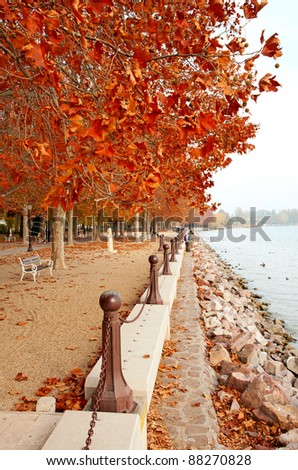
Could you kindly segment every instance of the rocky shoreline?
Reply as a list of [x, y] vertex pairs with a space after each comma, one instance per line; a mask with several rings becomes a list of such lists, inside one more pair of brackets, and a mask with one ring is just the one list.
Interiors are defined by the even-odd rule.
[[[285, 329], [283, 321], [273, 318], [268, 311], [268, 305], [258, 296], [248, 289], [246, 281], [232, 271], [231, 267], [224, 262], [215, 251], [201, 240], [193, 244], [194, 276], [197, 286], [197, 294], [201, 308], [203, 324], [207, 339], [210, 343], [209, 352], [209, 360], [216, 373], [218, 384], [237, 391], [239, 399], [231, 399], [230, 413], [237, 413], [242, 405], [248, 408], [256, 419], [271, 425], [277, 425], [281, 431], [276, 447], [286, 449], [298, 449], [298, 351], [292, 343], [293, 339]], [[227, 392], [223, 390], [217, 395], [225, 403]]]

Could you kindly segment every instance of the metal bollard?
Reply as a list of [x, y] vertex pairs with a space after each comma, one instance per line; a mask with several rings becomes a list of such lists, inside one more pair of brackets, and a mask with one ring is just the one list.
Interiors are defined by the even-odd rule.
[[[120, 294], [116, 291], [108, 290], [101, 295], [99, 302], [101, 307], [104, 312], [104, 318], [102, 324], [102, 344], [105, 345], [105, 339], [107, 336], [107, 327], [110, 323], [110, 343], [108, 347], [106, 366], [105, 380], [101, 397], [98, 407], [98, 411], [113, 412], [131, 412], [135, 409], [136, 405], [133, 401], [133, 396], [132, 391], [126, 382], [123, 376], [121, 364], [121, 341], [120, 328], [121, 324], [119, 319], [118, 312], [122, 302]], [[92, 409], [94, 410], [96, 399], [96, 391], [92, 396]]]
[[176, 251], [175, 248], [175, 241], [173, 238], [171, 241], [171, 255], [170, 262], [175, 262], [177, 261], [175, 255], [176, 254], [175, 251]]
[[168, 244], [164, 244], [163, 246], [164, 250], [164, 261], [162, 275], [172, 275], [172, 274], [169, 263], [169, 246]]
[[162, 252], [163, 250], [164, 239], [164, 235], [162, 233], [159, 237], [159, 245], [158, 252]]
[[152, 255], [148, 258], [150, 265], [150, 278], [149, 295], [147, 300], [146, 301], [147, 304], [163, 304], [163, 300], [162, 299], [159, 291], [158, 280], [158, 274], [157, 267], [158, 259], [157, 255]]

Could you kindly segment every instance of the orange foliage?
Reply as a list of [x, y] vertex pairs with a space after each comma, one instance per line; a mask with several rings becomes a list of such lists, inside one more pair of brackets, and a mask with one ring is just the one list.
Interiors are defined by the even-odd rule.
[[[276, 59], [282, 54], [276, 33], [265, 41], [262, 34], [260, 51], [249, 56], [242, 38], [242, 28], [248, 18], [255, 18], [268, 1], [247, 0], [241, 8], [234, 3], [217, 0], [201, 1], [185, 0], [182, 4], [176, 1], [136, 2], [132, 0], [115, 0], [79, 2], [64, 0], [54, 3], [43, 1], [28, 2], [0, 0], [2, 39], [0, 47], [0, 62], [4, 72], [0, 82], [0, 118], [2, 131], [2, 152], [0, 156], [0, 182], [3, 189], [2, 197], [10, 198], [21, 184], [25, 189], [36, 187], [44, 206], [61, 204], [65, 210], [88, 195], [104, 204], [111, 203], [117, 207], [133, 203], [146, 208], [162, 191], [170, 202], [182, 195], [194, 205], [202, 207], [209, 202], [208, 190], [212, 185], [213, 172], [230, 163], [229, 153], [246, 153], [251, 147], [249, 139], [254, 138], [257, 128], [250, 121], [245, 109], [250, 98], [257, 100], [256, 91], [276, 91], [280, 84], [269, 74], [256, 83], [256, 62], [262, 55]], [[236, 56], [243, 55], [245, 60], [241, 62]]]

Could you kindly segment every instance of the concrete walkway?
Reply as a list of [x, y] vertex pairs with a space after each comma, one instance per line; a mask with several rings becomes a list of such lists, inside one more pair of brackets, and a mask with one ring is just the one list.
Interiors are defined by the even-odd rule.
[[[216, 382], [215, 374], [206, 357], [204, 335], [199, 325], [200, 309], [196, 293], [196, 286], [193, 276], [193, 259], [191, 253], [185, 253], [181, 271], [181, 276], [178, 283], [177, 298], [173, 305], [171, 316], [171, 339], [176, 350], [173, 355], [164, 357], [161, 363], [161, 371], [158, 375], [158, 382], [166, 389], [173, 380], [178, 383], [177, 390], [173, 395], [166, 395], [160, 402], [159, 411], [163, 418], [163, 424], [168, 430], [174, 449], [224, 449], [224, 447], [218, 444], [217, 436], [219, 431], [216, 415], [211, 398]], [[169, 372], [173, 366], [173, 372]]]

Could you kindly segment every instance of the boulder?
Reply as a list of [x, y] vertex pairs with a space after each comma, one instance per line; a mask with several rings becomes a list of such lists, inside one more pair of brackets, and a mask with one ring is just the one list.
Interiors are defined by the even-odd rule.
[[257, 376], [252, 371], [246, 372], [248, 373], [239, 372], [235, 371], [230, 375], [226, 383], [229, 388], [235, 389], [241, 392], [244, 392], [254, 379]]
[[210, 363], [212, 367], [216, 367], [218, 365], [223, 361], [231, 362], [230, 356], [227, 350], [220, 344], [216, 344], [210, 351]]
[[247, 298], [247, 299], [251, 297], [251, 291], [247, 289], [243, 289], [245, 290], [241, 290], [240, 293], [241, 297]]
[[268, 357], [263, 366], [265, 371], [269, 374], [272, 375], [282, 375], [283, 372], [287, 371], [287, 369], [283, 364], [281, 361], [273, 360], [272, 358]]
[[232, 332], [220, 327], [218, 327], [213, 330], [213, 336], [223, 337], [227, 337], [231, 338], [233, 335], [233, 333]]
[[279, 404], [285, 405], [289, 403], [290, 398], [279, 384], [274, 380], [265, 372], [257, 376], [242, 394], [241, 397], [242, 400], [245, 405], [252, 409], [260, 408], [264, 401]]
[[207, 329], [214, 329], [218, 327], [221, 327], [221, 321], [215, 316], [211, 316], [206, 318], [205, 318], [204, 322]]
[[201, 277], [196, 275], [195, 278], [196, 276], [196, 281], [199, 287], [200, 286], [205, 286], [209, 287], [210, 286], [209, 282]]
[[238, 402], [235, 398], [233, 398], [230, 408], [230, 413], [238, 413], [240, 410], [240, 406]]
[[242, 332], [238, 334], [230, 341], [230, 345], [231, 349], [235, 352], [239, 352], [246, 344], [253, 344], [255, 340], [255, 334], [252, 332]]
[[293, 443], [289, 443], [286, 447], [283, 448], [283, 450], [298, 450], [298, 443], [294, 442]]
[[256, 328], [256, 330], [254, 332], [256, 341], [260, 344], [264, 346], [268, 344], [268, 339], [265, 339], [265, 338], [260, 331]]
[[238, 354], [239, 359], [245, 364], [249, 364], [248, 365], [257, 367], [260, 363], [259, 358], [259, 351], [257, 346], [253, 344], [246, 344], [240, 351]]
[[236, 363], [227, 361], [222, 361], [220, 364], [220, 368], [218, 372], [219, 380], [220, 384], [221, 384], [243, 391], [246, 386], [254, 379], [255, 375], [252, 376], [252, 371], [250, 368], [243, 364], [240, 365]]
[[216, 279], [216, 276], [213, 274], [209, 272], [205, 275], [205, 280], [209, 282], [214, 283]]
[[224, 306], [223, 311], [223, 316], [228, 320], [235, 321], [238, 317], [237, 311], [231, 306]]
[[223, 297], [226, 302], [230, 302], [232, 300], [232, 296], [231, 292], [227, 291], [226, 291], [223, 293]]
[[287, 445], [291, 443], [298, 443], [298, 428], [297, 428], [289, 431], [280, 435], [277, 440], [278, 440], [279, 443], [283, 445]]
[[288, 358], [286, 364], [288, 369], [295, 374], [298, 375], [298, 357], [293, 357], [293, 356]]
[[298, 407], [294, 406], [290, 404], [283, 404], [272, 402], [264, 401], [261, 407], [261, 411], [271, 420], [278, 423], [282, 430], [290, 430], [298, 427]]
[[213, 298], [210, 302], [210, 304], [208, 310], [222, 311], [221, 310], [223, 309], [222, 305], [218, 300]]

